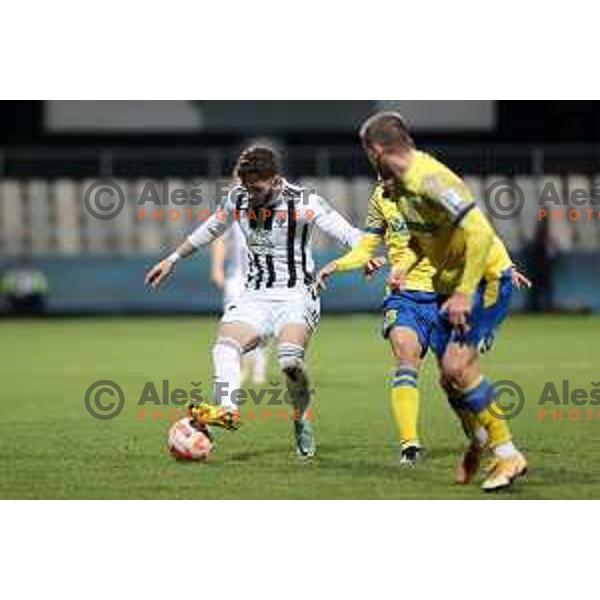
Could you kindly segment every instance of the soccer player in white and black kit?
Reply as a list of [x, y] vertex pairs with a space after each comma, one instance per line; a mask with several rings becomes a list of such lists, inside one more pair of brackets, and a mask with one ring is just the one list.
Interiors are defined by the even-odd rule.
[[306, 417], [310, 396], [307, 368], [304, 360], [306, 347], [320, 317], [320, 303], [312, 285], [314, 281], [314, 264], [311, 249], [311, 239], [315, 226], [342, 244], [352, 247], [360, 240], [361, 232], [353, 227], [322, 198], [309, 190], [291, 185], [283, 178], [276, 154], [269, 147], [255, 146], [244, 151], [238, 160], [234, 173], [240, 184], [230, 192], [222, 207], [194, 231], [172, 254], [155, 265], [146, 275], [146, 283], [155, 288], [170, 274], [176, 262], [218, 238], [236, 221], [244, 234], [249, 254], [249, 268], [245, 289], [238, 302], [224, 314], [213, 351], [215, 398], [226, 418], [205, 419], [207, 423], [234, 428], [236, 406], [231, 393], [241, 387], [241, 357], [269, 336], [276, 337], [278, 363], [286, 376], [287, 386], [295, 407], [294, 429], [297, 453], [304, 458], [313, 456], [316, 448], [311, 423]]

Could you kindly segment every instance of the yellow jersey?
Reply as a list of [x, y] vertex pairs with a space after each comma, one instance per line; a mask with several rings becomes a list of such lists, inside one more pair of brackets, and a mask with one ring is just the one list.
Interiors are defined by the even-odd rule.
[[338, 271], [347, 271], [363, 267], [375, 256], [380, 245], [384, 243], [388, 256], [388, 260], [392, 267], [397, 267], [406, 273], [406, 291], [434, 292], [432, 279], [435, 270], [427, 258], [419, 258], [409, 245], [410, 236], [408, 228], [399, 209], [398, 205], [395, 201], [384, 198], [382, 188], [378, 185], [370, 199], [363, 236], [357, 245], [348, 253], [336, 261]]
[[[476, 204], [470, 191], [460, 177], [427, 153], [413, 150], [411, 163], [402, 179], [402, 183], [395, 197], [386, 201], [395, 204], [407, 228], [409, 236], [408, 246], [419, 262], [426, 258], [434, 268], [433, 285], [436, 292], [449, 295], [455, 291], [474, 294], [482, 278], [489, 280], [498, 279], [504, 271], [513, 265], [506, 248]], [[383, 191], [379, 187], [377, 191], [381, 196], [378, 202], [383, 203]]]

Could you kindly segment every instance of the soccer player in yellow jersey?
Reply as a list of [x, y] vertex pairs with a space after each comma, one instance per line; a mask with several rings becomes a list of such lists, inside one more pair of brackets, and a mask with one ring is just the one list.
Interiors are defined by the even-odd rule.
[[[384, 337], [390, 340], [397, 365], [397, 369], [391, 382], [391, 396], [393, 412], [397, 424], [401, 450], [401, 464], [415, 466], [420, 452], [419, 438], [417, 433], [420, 396], [418, 385], [418, 374], [422, 360], [431, 344], [438, 317], [438, 296], [434, 291], [433, 280], [436, 271], [426, 257], [419, 259], [409, 246], [410, 234], [396, 202], [385, 197], [382, 186], [378, 185], [370, 199], [363, 238], [349, 253], [331, 262], [321, 269], [317, 278], [318, 285], [324, 287], [324, 281], [335, 273], [358, 269], [364, 267], [367, 274], [372, 275], [385, 264], [386, 259], [376, 256], [382, 242], [385, 244], [392, 269], [389, 277], [383, 307], [384, 318], [382, 332]], [[454, 395], [450, 394], [447, 399], [460, 420], [465, 433], [475, 446], [483, 445], [488, 436], [476, 419], [457, 399]], [[517, 286], [531, 284], [524, 276], [514, 270], [513, 281]], [[459, 482], [465, 483], [465, 468], [461, 458], [457, 475]], [[466, 460], [480, 456], [471, 457], [472, 450], [466, 454]]]
[[428, 154], [417, 150], [403, 117], [396, 113], [385, 112], [374, 115], [363, 124], [360, 132], [362, 144], [381, 181], [382, 196], [397, 205], [410, 235], [408, 246], [411, 252], [399, 267], [393, 268], [392, 279], [402, 280], [426, 257], [435, 270], [432, 281], [440, 306], [433, 343], [440, 364], [441, 384], [454, 404], [470, 412], [481, 429], [463, 458], [458, 474], [458, 480], [466, 483], [472, 479], [479, 467], [481, 453], [487, 446], [491, 449], [494, 459], [482, 487], [487, 492], [507, 487], [527, 470], [526, 459], [513, 443], [507, 421], [496, 416], [503, 413], [490, 382], [481, 375], [479, 353], [490, 349], [498, 328], [507, 315], [512, 289], [513, 264], [505, 247], [475, 203], [467, 187], [457, 175]]
[[389, 262], [397, 267], [389, 281], [383, 306], [384, 318], [382, 332], [384, 337], [389, 339], [396, 361], [396, 369], [391, 382], [391, 393], [392, 407], [399, 434], [401, 455], [400, 462], [404, 465], [415, 466], [419, 456], [420, 444], [417, 429], [419, 401], [418, 374], [421, 362], [428, 350], [437, 319], [438, 307], [432, 281], [435, 270], [426, 258], [419, 260], [408, 245], [410, 238], [406, 224], [395, 203], [382, 197], [382, 186], [378, 186], [370, 200], [364, 233], [360, 241], [349, 253], [325, 266], [319, 274], [318, 282], [323, 282], [335, 272], [352, 270], [367, 266], [375, 257], [380, 245], [383, 241], [387, 249]]

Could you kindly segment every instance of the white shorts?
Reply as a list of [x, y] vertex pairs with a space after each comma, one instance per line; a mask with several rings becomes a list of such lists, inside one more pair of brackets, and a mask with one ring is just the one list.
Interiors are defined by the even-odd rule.
[[317, 327], [320, 317], [320, 300], [306, 289], [292, 290], [274, 289], [270, 290], [245, 290], [238, 298], [236, 303], [228, 307], [222, 319], [222, 323], [230, 323], [239, 322], [251, 326], [263, 340], [273, 336], [278, 336], [284, 326], [289, 325], [306, 325], [311, 332]]
[[239, 276], [233, 276], [225, 278], [223, 293], [223, 307], [224, 313], [233, 305], [237, 304], [240, 297], [245, 292], [245, 277], [241, 275]]

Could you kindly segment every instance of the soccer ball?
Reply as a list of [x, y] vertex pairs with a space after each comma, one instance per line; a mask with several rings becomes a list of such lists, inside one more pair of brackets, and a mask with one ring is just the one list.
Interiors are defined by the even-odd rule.
[[188, 461], [197, 461], [206, 459], [212, 449], [212, 443], [208, 427], [203, 431], [193, 426], [189, 418], [183, 418], [172, 425], [169, 431], [168, 438], [168, 446], [171, 453], [177, 460]]

